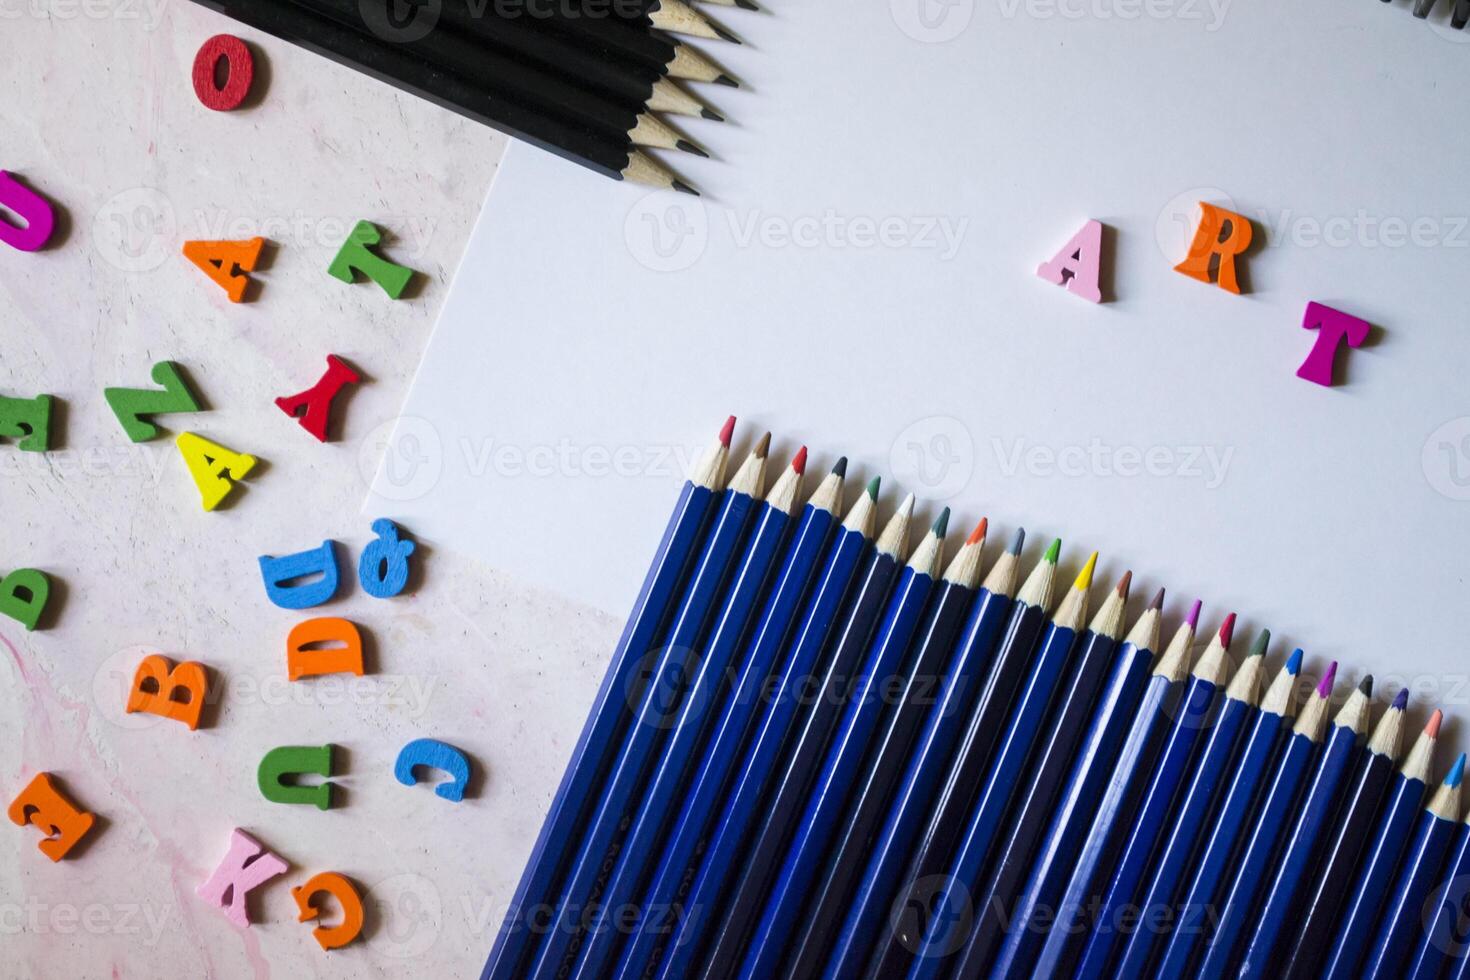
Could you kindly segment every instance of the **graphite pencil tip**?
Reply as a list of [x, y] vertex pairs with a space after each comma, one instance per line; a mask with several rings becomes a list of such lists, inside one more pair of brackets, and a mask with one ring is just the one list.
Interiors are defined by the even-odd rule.
[[757, 11], [761, 8], [752, 0], [734, 0], [735, 5], [743, 9], [751, 11]]
[[730, 447], [737, 419], [733, 414], [726, 421], [719, 434], [719, 441], [726, 448]]
[[945, 507], [931, 526], [931, 530], [936, 537], [943, 538], [947, 532], [947, 528], [951, 512], [949, 507]]
[[1326, 698], [1331, 695], [1336, 673], [1338, 668], [1338, 662], [1333, 660], [1321, 679], [1316, 690], [1319, 696]]
[[709, 153], [691, 141], [681, 138], [676, 141], [675, 148], [681, 151], [705, 158], [709, 157]]
[[1074, 588], [1083, 591], [1089, 589], [1093, 579], [1099, 552], [1093, 551], [1074, 581]]
[[1437, 708], [1431, 715], [1424, 729], [1424, 733], [1431, 738], [1437, 738], [1439, 734], [1443, 719], [1443, 711]]
[[845, 478], [847, 470], [848, 462], [847, 457], [843, 456], [836, 463], [832, 468], [831, 473], [836, 476]]
[[1055, 538], [1043, 556], [1043, 562], [1054, 565], [1058, 562], [1061, 545], [1061, 538]]
[[1132, 574], [1131, 570], [1127, 570], [1120, 579], [1115, 590], [1117, 595], [1124, 600], [1128, 598], [1131, 582]]
[[739, 45], [743, 44], [739, 37], [721, 26], [712, 24], [711, 27], [714, 33], [721, 39], [734, 44]]
[[1459, 786], [1462, 780], [1466, 760], [1466, 756], [1464, 752], [1460, 753], [1451, 769], [1445, 778], [1444, 783], [1446, 786], [1455, 787]]
[[753, 455], [758, 458], [764, 459], [768, 456], [771, 439], [771, 434], [768, 430], [761, 438], [753, 451]]
[[1192, 605], [1186, 620], [1191, 630], [1197, 630], [1199, 618], [1202, 608], [1202, 600], [1196, 598]]
[[740, 88], [740, 83], [735, 79], [727, 74], [721, 73], [714, 80], [715, 83], [729, 87], [736, 88]]
[[1357, 689], [1366, 697], [1372, 698], [1374, 677], [1370, 674], [1365, 676], [1360, 682]]
[[1405, 710], [1408, 701], [1409, 693], [1408, 688], [1402, 688], [1395, 697], [1390, 707], [1398, 710]]
[[1248, 653], [1248, 657], [1263, 657], [1268, 649], [1271, 635], [1269, 629], [1262, 628], [1258, 633]]
[[1160, 587], [1155, 594], [1152, 600], [1147, 608], [1151, 610], [1161, 610], [1164, 603], [1166, 591], [1164, 587]]
[[[704, 119], [717, 122], [726, 122], [725, 117], [709, 107], [701, 107], [701, 115]], [[720, 76], [723, 78], [727, 76]], [[731, 84], [734, 84], [732, 80]]]
[[1233, 631], [1236, 621], [1236, 613], [1233, 612], [1228, 614], [1221, 626], [1218, 634], [1221, 645], [1228, 651], [1233, 637]]
[[1012, 555], [1019, 555], [1024, 545], [1025, 536], [1025, 532], [1023, 528], [1017, 528], [1007, 552]]
[[869, 483], [866, 488], [867, 495], [875, 502], [877, 501], [881, 484], [881, 477], [875, 476]]
[[966, 541], [966, 545], [973, 545], [982, 541], [986, 538], [988, 530], [988, 518], [982, 517], [969, 537]]
[[807, 462], [808, 454], [808, 447], [802, 446], [792, 461], [791, 468], [799, 475], [804, 474]]
[[1285, 666], [1287, 671], [1294, 676], [1300, 673], [1304, 657], [1302, 648], [1296, 648], [1289, 657]]
[[675, 191], [698, 197], [700, 193], [698, 190], [678, 179], [674, 179], [671, 186]]

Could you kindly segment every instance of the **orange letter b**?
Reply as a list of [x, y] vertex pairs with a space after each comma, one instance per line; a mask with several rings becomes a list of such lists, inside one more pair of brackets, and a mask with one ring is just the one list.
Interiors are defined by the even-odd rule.
[[207, 690], [207, 675], [204, 667], [196, 662], [184, 662], [171, 669], [168, 658], [155, 654], [144, 658], [136, 671], [126, 705], [126, 713], [144, 712], [183, 722], [192, 730], [197, 729]]

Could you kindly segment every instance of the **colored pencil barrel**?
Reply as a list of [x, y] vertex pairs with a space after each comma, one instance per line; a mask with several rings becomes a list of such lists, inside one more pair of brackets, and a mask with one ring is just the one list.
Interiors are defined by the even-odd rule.
[[[639, 978], [668, 951], [666, 964], [677, 978], [692, 969], [684, 962], [697, 955], [703, 930], [716, 915], [724, 883], [748, 827], [753, 822], [761, 795], [800, 707], [798, 692], [801, 683], [818, 669], [860, 565], [874, 565], [871, 530], [876, 481], [856, 506], [867, 509], [862, 521], [850, 514], [821, 569], [784, 659], [781, 671], [759, 717], [747, 722], [751, 731], [742, 732], [740, 701], [731, 700], [715, 743], [681, 808], [671, 841], [657, 868], [644, 903], [649, 908], [682, 905], [684, 913], [666, 942], [650, 930], [642, 931], [627, 944], [616, 968], [619, 977]], [[761, 700], [757, 695], [765, 680], [761, 670], [742, 673], [740, 689], [748, 694], [752, 711]]]
[[[967, 719], [959, 747], [943, 779], [942, 787], [907, 865], [898, 878], [892, 907], [907, 908], [911, 889], [944, 869], [975, 793], [987, 771], [1008, 709], [1023, 677], [1046, 620], [1060, 543], [1056, 541], [1030, 574], [1018, 594], [986, 684]], [[892, 917], [878, 936], [865, 974], [870, 977], [889, 977], [904, 968], [919, 945], [925, 924], [905, 914]]]
[[903, 690], [875, 733], [846, 806], [835, 823], [831, 844], [798, 922], [781, 971], [783, 976], [809, 977], [820, 975], [830, 946], [841, 926], [855, 886], [871, 852], [871, 847], [896, 786], [912, 756], [915, 740], [932, 709], [937, 687], [953, 682], [952, 657], [959, 652], [956, 643], [975, 603], [984, 533], [977, 527], [978, 541], [973, 534], [951, 565], [932, 600], [904, 671]]
[[1464, 934], [1462, 927], [1464, 900], [1470, 888], [1470, 826], [1463, 822], [1457, 828], [1455, 842], [1440, 882], [1428, 897], [1427, 903], [1432, 903], [1432, 913], [1426, 908], [1425, 919], [1428, 923], [1418, 948], [1412, 957], [1407, 975], [1415, 980], [1435, 980], [1443, 974], [1454, 979], [1463, 976], [1468, 972], [1466, 954], [1470, 938]]
[[[707, 655], [699, 662], [655, 773], [642, 799], [599, 904], [603, 910], [620, 910], [642, 895], [643, 880], [663, 843], [665, 832], [699, 752], [705, 748], [719, 707], [722, 681], [746, 635], [740, 601], [754, 602], [750, 589], [765, 597], [760, 615], [743, 646], [741, 661], [748, 670], [752, 664], [770, 665], [788, 637], [814, 569], [829, 539], [835, 520], [833, 509], [841, 497], [842, 477], [831, 473], [806, 505], [778, 565], [757, 582], [758, 561], [748, 560], [731, 591], [732, 598], [721, 616]], [[589, 930], [571, 976], [603, 977], [622, 937], [605, 926]], [[664, 927], [669, 906], [636, 905], [640, 918], [634, 931]], [[736, 690], [729, 696], [756, 699], [757, 689]], [[759, 526], [752, 539], [761, 542], [764, 528]], [[761, 551], [758, 542], [749, 549], [753, 557]]]
[[[934, 613], [925, 613], [939, 573], [938, 562], [950, 511], [945, 510], [900, 576], [880, 626], [858, 672], [852, 694], [845, 699], [842, 714], [820, 758], [820, 769], [809, 791], [746, 953], [739, 976], [759, 980], [774, 976], [781, 965], [796, 918], [804, 913], [808, 896], [830, 844], [885, 708], [880, 689], [900, 673], [919, 623]], [[973, 588], [963, 586], [947, 591], [948, 607], [942, 610], [948, 620], [944, 626], [957, 628], [973, 596]]]
[[[599, 899], [599, 877], [608, 854], [618, 845], [628, 810], [646, 778], [648, 760], [662, 742], [665, 699], [680, 695], [690, 651], [701, 648], [736, 560], [744, 545], [759, 494], [764, 460], [759, 448], [735, 475], [715, 516], [666, 639], [654, 654], [650, 679], [637, 703], [634, 722], [625, 730], [614, 761], [596, 796], [563, 885], [553, 893], [557, 919], [530, 960], [532, 976], [549, 976], [557, 972], [586, 924], [582, 916]], [[765, 507], [772, 520], [765, 526], [771, 533], [765, 544], [772, 554], [786, 525], [785, 515], [778, 516]]]
[[482, 978], [508, 978], [516, 975], [533, 939], [528, 917], [547, 902], [558, 885], [592, 799], [615, 752], [615, 746], [631, 715], [626, 698], [647, 652], [654, 649], [673, 610], [713, 508], [728, 448], [731, 419], [707, 472], [686, 482], [679, 498], [552, 803], [482, 973]]
[[857, 976], [869, 956], [883, 916], [889, 913], [896, 884], [920, 831], [925, 812], [930, 812], [939, 782], [956, 751], [965, 715], [982, 691], [1003, 624], [1008, 620], [1015, 588], [1016, 567], [1023, 536], [1018, 532], [1016, 540], [987, 578], [964, 627], [938, 700], [919, 738], [857, 887], [827, 965], [827, 976], [838, 977]]
[[[804, 708], [791, 740], [769, 782], [770, 790], [755, 802], [760, 818], [747, 847], [736, 841], [729, 842], [742, 864], [732, 886], [709, 894], [711, 899], [723, 893], [723, 909], [707, 935], [708, 951], [699, 972], [705, 977], [732, 977], [740, 962], [796, 822], [827, 741], [837, 723], [843, 704], [842, 692], [877, 629], [899, 571], [898, 547], [885, 548], [881, 538], [877, 553], [854, 598], [820, 682], [816, 698]], [[685, 950], [675, 947], [665, 962], [663, 976], [673, 978], [693, 975], [677, 968]]]

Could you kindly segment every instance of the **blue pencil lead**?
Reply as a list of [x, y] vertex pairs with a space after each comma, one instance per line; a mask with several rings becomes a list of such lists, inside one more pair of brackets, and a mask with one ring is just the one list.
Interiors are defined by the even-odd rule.
[[1019, 555], [1024, 544], [1025, 536], [1025, 532], [1023, 528], [1018, 528], [1007, 551], [1013, 555]]
[[1393, 709], [1404, 710], [1408, 701], [1409, 692], [1407, 688], [1403, 688], [1396, 696], [1391, 706]]
[[1466, 761], [1466, 754], [1461, 752], [1444, 781], [1444, 785], [1451, 787], [1457, 787], [1461, 784]]
[[1299, 647], [1290, 656], [1286, 664], [1286, 669], [1288, 673], [1294, 676], [1299, 674], [1301, 669], [1304, 653]]

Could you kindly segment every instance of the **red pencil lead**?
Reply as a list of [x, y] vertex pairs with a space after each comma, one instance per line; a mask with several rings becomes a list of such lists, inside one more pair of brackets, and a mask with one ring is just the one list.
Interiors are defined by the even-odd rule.
[[736, 423], [736, 417], [732, 415], [727, 420], [721, 430], [719, 436], [719, 440], [724, 447], [728, 448], [730, 447]]
[[1233, 635], [1233, 631], [1236, 620], [1236, 613], [1231, 612], [1226, 618], [1222, 624], [1219, 633], [1219, 638], [1223, 647], [1228, 650], [1230, 646]]
[[806, 467], [808, 454], [807, 447], [802, 446], [792, 461], [791, 468], [799, 475], [803, 475]]
[[974, 545], [984, 540], [987, 534], [988, 526], [988, 518], [982, 518], [966, 541], [965, 545]]
[[1424, 733], [1432, 738], [1437, 738], [1440, 730], [1443, 718], [1442, 710], [1436, 709], [1432, 714], [1427, 723], [1424, 729]]
[[1116, 594], [1125, 601], [1128, 597], [1131, 585], [1132, 574], [1131, 570], [1127, 570], [1120, 579], [1116, 586]]

